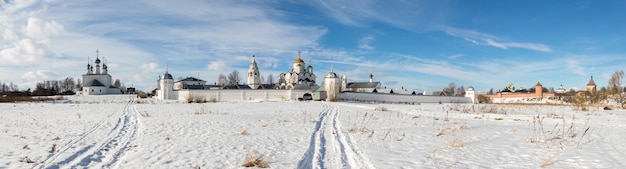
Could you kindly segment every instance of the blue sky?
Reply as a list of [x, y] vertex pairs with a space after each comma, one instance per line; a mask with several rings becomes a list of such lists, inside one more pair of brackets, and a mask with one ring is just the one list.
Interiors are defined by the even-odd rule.
[[88, 58], [94, 59], [98, 48], [109, 66], [109, 73], [127, 86], [134, 86], [145, 91], [155, 88], [157, 77], [167, 69], [175, 77], [198, 76], [212, 83], [216, 81], [219, 74], [227, 74], [235, 69], [245, 76], [252, 54], [256, 55], [261, 74], [265, 77], [288, 71], [299, 50], [307, 65], [312, 64], [320, 85], [323, 77], [332, 67], [336, 73], [346, 75], [349, 81], [366, 81], [370, 73], [387, 88], [406, 88], [418, 91], [439, 90], [454, 81], [457, 85], [473, 86], [482, 93], [492, 88], [499, 89], [510, 83], [523, 87], [531, 87], [539, 81], [546, 87], [583, 89], [591, 75], [599, 86], [606, 86], [609, 77], [615, 70], [623, 70], [626, 60], [626, 1], [411, 1], [399, 0], [381, 1], [359, 0], [269, 1], [213, 1], [171, 0], [129, 1], [115, 0], [107, 1], [85, 0], [81, 1], [59, 0], [2, 0], [0, 4], [0, 81], [17, 83], [21, 89], [32, 88], [37, 82], [68, 77], [79, 78], [85, 71]]

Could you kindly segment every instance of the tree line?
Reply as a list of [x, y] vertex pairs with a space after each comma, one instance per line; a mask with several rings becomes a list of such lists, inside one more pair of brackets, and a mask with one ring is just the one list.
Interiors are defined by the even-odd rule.
[[[217, 84], [221, 86], [232, 86], [242, 84], [241, 78], [240, 74], [238, 70], [233, 70], [232, 72], [226, 75], [222, 74], [219, 74], [218, 76], [218, 80]], [[265, 82], [264, 84], [274, 84], [275, 82], [274, 78], [272, 74], [267, 75], [267, 79], [264, 79], [263, 76], [259, 75], [260, 76], [260, 80], [262, 83]]]
[[[24, 91], [20, 91], [17, 85], [11, 82], [5, 83], [0, 82], [0, 93], [7, 94], [7, 93], [22, 96], [41, 96], [64, 95], [74, 95], [75, 91], [79, 90], [84, 86], [80, 78], [75, 79], [67, 76], [67, 78], [59, 80], [47, 80], [40, 82], [36, 83], [34, 90], [30, 88]], [[124, 87], [119, 79], [116, 79], [113, 84], [113, 86], [118, 87], [124, 90]]]

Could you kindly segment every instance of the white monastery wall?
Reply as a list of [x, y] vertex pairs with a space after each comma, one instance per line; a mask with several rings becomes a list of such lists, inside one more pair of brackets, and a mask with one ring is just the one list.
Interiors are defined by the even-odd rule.
[[338, 93], [337, 100], [344, 101], [368, 101], [381, 102], [404, 103], [439, 103], [437, 102], [446, 103], [472, 103], [472, 99], [468, 97], [439, 96], [429, 96], [407, 95], [393, 94], [371, 93], [365, 93], [347, 92], [342, 93]]
[[214, 97], [216, 101], [231, 101], [254, 100], [296, 100], [301, 97], [305, 94], [308, 93], [312, 94], [312, 92], [308, 90], [178, 90], [177, 96], [179, 101], [188, 101], [188, 98], [193, 97], [204, 97], [208, 101], [212, 100]]

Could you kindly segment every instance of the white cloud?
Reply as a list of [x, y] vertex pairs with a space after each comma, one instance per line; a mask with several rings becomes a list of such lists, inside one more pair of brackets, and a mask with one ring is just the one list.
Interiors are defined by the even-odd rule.
[[143, 65], [141, 67], [142, 69], [155, 70], [159, 68], [159, 65], [156, 63], [152, 62], [148, 63], [141, 64]]
[[551, 52], [551, 50], [549, 46], [543, 44], [527, 43], [511, 42], [505, 43], [497, 42], [491, 39], [485, 39], [486, 43], [491, 46], [503, 49], [516, 48], [530, 49], [531, 50], [546, 52]]
[[38, 61], [42, 59], [46, 53], [44, 47], [34, 41], [30, 39], [23, 39], [17, 42], [14, 42], [13, 46], [0, 51], [0, 61], [1, 59], [0, 65], [23, 65]]
[[29, 81], [33, 81], [52, 80], [56, 80], [60, 77], [59, 74], [56, 73], [48, 70], [37, 70], [35, 71], [31, 71], [27, 72], [21, 76], [21, 79]]
[[207, 69], [213, 71], [224, 71], [228, 68], [228, 64], [222, 60], [215, 60], [217, 61], [213, 61], [208, 64], [207, 65]]
[[449, 27], [442, 27], [438, 29], [441, 29], [449, 35], [456, 37], [461, 38], [474, 44], [481, 45], [490, 46], [502, 49], [516, 48], [533, 50], [537, 51], [546, 52], [551, 52], [552, 50], [550, 47], [544, 44], [533, 43], [521, 42], [501, 42], [500, 38], [496, 37], [496, 36], [478, 32], [477, 31], [461, 29]]
[[35, 39], [48, 39], [50, 35], [51, 36], [60, 34], [64, 31], [64, 27], [60, 24], [55, 21], [44, 21], [38, 18], [32, 17], [28, 19], [26, 27], [24, 31], [25, 34], [29, 37]]
[[372, 41], [376, 40], [375, 39], [373, 36], [369, 35], [370, 36], [367, 36], [363, 38], [358, 41], [358, 48], [368, 50], [373, 50], [374, 48], [375, 47], [371, 46]]
[[585, 76], [588, 74], [584, 71], [583, 67], [579, 66], [579, 65], [578, 61], [574, 60], [565, 60], [566, 65], [567, 69], [573, 73], [578, 75]]
[[456, 54], [448, 56], [449, 59], [456, 59], [460, 57], [464, 56], [464, 54]]

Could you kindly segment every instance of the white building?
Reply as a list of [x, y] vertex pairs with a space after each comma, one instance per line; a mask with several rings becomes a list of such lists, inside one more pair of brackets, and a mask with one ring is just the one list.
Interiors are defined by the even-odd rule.
[[116, 94], [121, 94], [121, 90], [117, 87], [112, 85], [112, 77], [108, 73], [108, 69], [107, 65], [103, 61], [102, 68], [102, 72], [100, 64], [101, 62], [98, 55], [99, 51], [95, 51], [97, 52], [97, 57], [94, 63], [95, 67], [95, 73], [94, 68], [89, 62], [87, 65], [87, 73], [82, 76], [83, 80], [83, 88], [79, 94], [88, 95], [95, 95]]
[[313, 68], [310, 64], [305, 70], [306, 63], [300, 58], [300, 52], [298, 52], [298, 57], [293, 63], [291, 72], [281, 73], [278, 78], [279, 82], [275, 89], [312, 89], [314, 90], [320, 87], [316, 83], [316, 76], [313, 72]]

